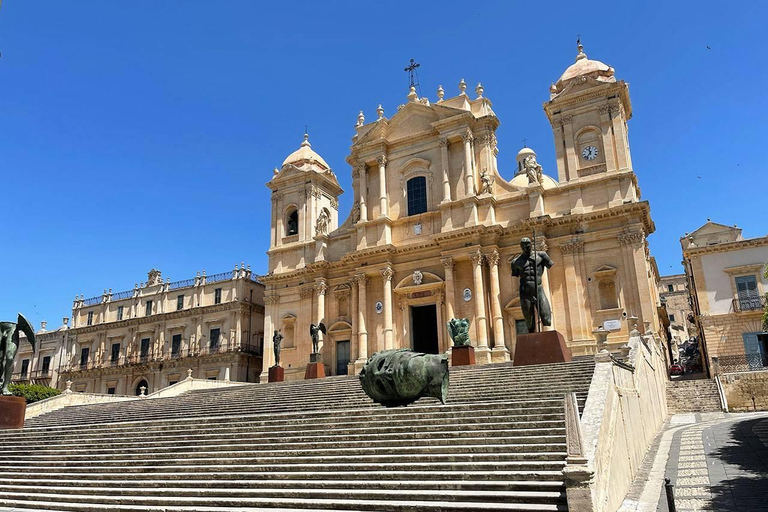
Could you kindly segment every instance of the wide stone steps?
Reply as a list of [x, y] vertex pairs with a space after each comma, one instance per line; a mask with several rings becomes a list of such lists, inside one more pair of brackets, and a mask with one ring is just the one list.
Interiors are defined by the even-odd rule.
[[0, 512], [32, 510], [80, 511], [231, 512], [322, 510], [373, 511], [567, 511], [563, 474], [566, 453], [563, 394], [575, 390], [580, 407], [584, 405], [594, 365], [589, 361], [519, 368], [507, 364], [451, 369], [451, 391], [446, 405], [425, 398], [405, 408], [385, 408], [372, 403], [362, 391], [356, 376], [210, 389], [186, 393], [177, 397], [71, 407], [30, 420], [22, 431], [0, 433]]

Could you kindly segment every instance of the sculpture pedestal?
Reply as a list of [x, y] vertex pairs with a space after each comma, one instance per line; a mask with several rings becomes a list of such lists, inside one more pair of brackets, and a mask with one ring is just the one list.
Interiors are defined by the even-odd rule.
[[469, 345], [465, 345], [463, 346], [453, 346], [451, 349], [451, 362], [452, 366], [474, 365], [476, 361], [475, 356], [475, 350], [473, 346]]
[[268, 382], [280, 382], [284, 381], [284, 368], [280, 366], [275, 365], [268, 369]]
[[305, 379], [325, 378], [325, 371], [323, 363], [314, 362], [310, 362], [306, 368], [305, 375]]
[[26, 406], [26, 401], [23, 397], [9, 396], [0, 396], [0, 429], [21, 429], [24, 425]]
[[518, 366], [564, 362], [571, 362], [571, 350], [567, 346], [563, 336], [557, 331], [545, 331], [536, 333], [522, 334], [517, 336], [517, 340], [514, 359], [514, 366]]

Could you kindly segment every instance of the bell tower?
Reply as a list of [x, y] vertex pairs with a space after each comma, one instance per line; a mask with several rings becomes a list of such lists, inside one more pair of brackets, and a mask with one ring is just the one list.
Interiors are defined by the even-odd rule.
[[269, 254], [269, 272], [278, 272], [294, 270], [322, 258], [328, 235], [338, 228], [338, 197], [343, 192], [334, 173], [322, 157], [311, 148], [306, 132], [299, 149], [286, 158], [279, 169], [274, 169], [272, 179], [266, 184], [272, 191], [271, 234]]
[[600, 61], [588, 59], [580, 40], [577, 44], [578, 53], [575, 61], [550, 88], [550, 100], [544, 103], [544, 108], [554, 132], [558, 173], [558, 179], [561, 183], [579, 178], [605, 173], [615, 173], [632, 172], [632, 168], [627, 131], [627, 121], [633, 116], [627, 83], [616, 80], [614, 69]]

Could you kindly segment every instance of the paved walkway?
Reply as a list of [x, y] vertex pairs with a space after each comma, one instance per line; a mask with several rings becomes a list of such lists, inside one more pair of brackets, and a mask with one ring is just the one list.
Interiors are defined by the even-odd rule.
[[620, 510], [624, 512], [669, 512], [663, 487], [663, 477], [669, 478], [674, 485], [676, 510], [681, 511], [751, 512], [768, 511], [768, 413], [729, 414], [717, 413], [700, 414], [680, 414], [672, 416], [652, 445]]

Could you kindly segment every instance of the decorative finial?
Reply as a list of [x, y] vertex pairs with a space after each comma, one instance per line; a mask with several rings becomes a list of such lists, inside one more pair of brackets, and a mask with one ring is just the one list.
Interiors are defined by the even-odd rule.
[[460, 95], [466, 95], [466, 91], [467, 85], [464, 79], [462, 78], [459, 84]]
[[587, 56], [584, 52], [583, 50], [583, 46], [580, 39], [580, 34], [577, 39], [577, 45], [578, 53], [576, 59], [576, 61], [587, 58]]
[[187, 372], [187, 377], [188, 379], [192, 379], [193, 370], [192, 369], [188, 369]]
[[443, 101], [443, 100], [445, 93], [443, 88], [442, 85], [439, 85], [437, 90], [438, 102], [438, 103]]
[[304, 139], [301, 145], [303, 147], [310, 147], [311, 145], [308, 140], [309, 138], [308, 132], [307, 131], [305, 127]]
[[477, 95], [477, 99], [479, 99], [483, 98], [483, 96], [484, 88], [480, 82], [478, 82], [477, 87], [476, 85], [475, 91]]
[[549, 89], [550, 93], [555, 94], [557, 91], [557, 89], [554, 83], [551, 83], [551, 85]]
[[418, 97], [415, 86], [410, 86], [408, 95], [407, 96], [409, 102], [415, 102]]
[[379, 119], [382, 119], [384, 115], [384, 110], [381, 104], [379, 104], [376, 110], [377, 114]]
[[362, 110], [361, 109], [357, 117], [357, 125], [355, 126], [362, 126], [364, 125], [365, 117]]

